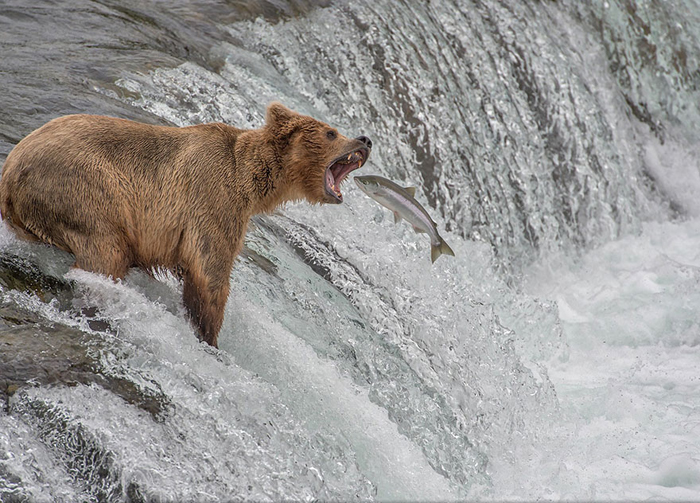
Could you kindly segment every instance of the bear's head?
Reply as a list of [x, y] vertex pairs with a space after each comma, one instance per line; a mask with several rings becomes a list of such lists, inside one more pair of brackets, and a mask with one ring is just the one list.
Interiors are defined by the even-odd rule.
[[353, 139], [349, 139], [330, 126], [311, 117], [299, 114], [278, 103], [273, 103], [268, 106], [265, 127], [279, 154], [289, 199], [305, 199], [312, 203], [342, 203], [343, 199], [340, 189], [341, 184], [351, 172], [365, 164], [370, 154], [372, 143], [370, 139], [364, 136]]

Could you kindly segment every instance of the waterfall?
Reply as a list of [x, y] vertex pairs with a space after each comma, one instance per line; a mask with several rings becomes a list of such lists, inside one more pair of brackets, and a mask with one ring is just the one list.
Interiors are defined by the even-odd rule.
[[[23, 289], [1, 280], [4, 327], [16, 331], [32, 325], [36, 349], [64, 344], [71, 358], [98, 376], [65, 378], [17, 389], [0, 415], [0, 498], [47, 500], [346, 500], [358, 498], [383, 500], [696, 497], [700, 466], [691, 432], [695, 419], [683, 419], [684, 434], [659, 427], [668, 399], [697, 419], [693, 385], [684, 367], [699, 341], [697, 324], [698, 228], [700, 173], [696, 159], [700, 6], [689, 0], [654, 3], [629, 0], [533, 2], [454, 0], [427, 2], [364, 0], [355, 2], [268, 2], [260, 13], [219, 5], [201, 17], [191, 5], [170, 14], [149, 3], [128, 11], [130, 22], [144, 30], [161, 30], [182, 43], [151, 65], [114, 67], [107, 78], [91, 76], [85, 84], [97, 109], [181, 125], [220, 121], [248, 129], [262, 125], [266, 103], [276, 100], [337, 127], [347, 136], [369, 135], [375, 148], [361, 174], [379, 174], [412, 187], [456, 253], [430, 264], [428, 241], [348, 183], [343, 205], [314, 207], [299, 202], [252, 221], [243, 255], [236, 262], [218, 351], [198, 344], [180, 304], [181, 284], [168, 274], [155, 280], [135, 271], [121, 283], [70, 268], [70, 255], [20, 242], [3, 227], [0, 242], [16, 274], [51, 279]], [[633, 451], [629, 425], [652, 451], [656, 444], [664, 458]], [[641, 390], [642, 381], [674, 395]], [[682, 437], [683, 449], [673, 455], [674, 435]], [[196, 28], [203, 31], [198, 43], [187, 44]], [[628, 363], [642, 355], [651, 367]], [[620, 469], [627, 456], [639, 468]], [[13, 143], [29, 131], [4, 135]], [[632, 403], [630, 417], [616, 400]], [[171, 45], [147, 31], [159, 47]], [[660, 378], [665, 367], [678, 377]]]

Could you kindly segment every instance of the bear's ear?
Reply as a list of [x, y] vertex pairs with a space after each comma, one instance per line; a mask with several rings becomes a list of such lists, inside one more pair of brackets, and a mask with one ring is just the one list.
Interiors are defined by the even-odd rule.
[[289, 121], [298, 115], [298, 114], [278, 102], [273, 102], [268, 106], [266, 116], [266, 123], [269, 125], [274, 125], [279, 126]]

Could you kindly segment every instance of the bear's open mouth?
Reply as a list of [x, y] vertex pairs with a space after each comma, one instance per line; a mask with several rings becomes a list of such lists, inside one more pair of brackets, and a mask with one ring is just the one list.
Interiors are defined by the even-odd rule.
[[361, 148], [352, 152], [344, 154], [334, 160], [325, 171], [325, 185], [326, 193], [334, 198], [337, 203], [342, 203], [343, 197], [340, 188], [341, 184], [346, 178], [349, 173], [361, 167], [367, 159], [369, 152], [365, 148]]

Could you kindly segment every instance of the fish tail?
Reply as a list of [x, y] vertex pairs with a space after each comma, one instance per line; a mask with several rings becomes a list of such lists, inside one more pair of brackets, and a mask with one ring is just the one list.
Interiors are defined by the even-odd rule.
[[437, 258], [443, 254], [449, 255], [454, 257], [455, 256], [453, 251], [447, 243], [443, 239], [439, 237], [440, 243], [431, 247], [431, 259], [433, 263], [437, 260]]

